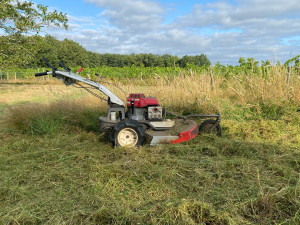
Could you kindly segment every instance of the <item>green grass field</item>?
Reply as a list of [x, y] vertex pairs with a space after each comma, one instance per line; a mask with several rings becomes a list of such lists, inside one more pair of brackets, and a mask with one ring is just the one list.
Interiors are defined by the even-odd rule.
[[[0, 97], [1, 139], [0, 152], [0, 224], [300, 224], [300, 113], [296, 112], [299, 97], [293, 97], [292, 101], [284, 103], [266, 100], [259, 103], [259, 107], [242, 106], [238, 99], [242, 92], [238, 92], [220, 100], [213, 106], [218, 94], [210, 95], [209, 104], [203, 103], [205, 107], [218, 108], [223, 116], [222, 121], [223, 135], [219, 137], [205, 134], [200, 135], [190, 142], [173, 145], [162, 145], [154, 147], [144, 146], [140, 148], [112, 148], [110, 143], [97, 129], [99, 116], [105, 113], [106, 106], [80, 91], [55, 84], [12, 84], [0, 83]], [[176, 103], [164, 102], [169, 107], [186, 112], [190, 109]], [[221, 85], [215, 80], [215, 85]]]

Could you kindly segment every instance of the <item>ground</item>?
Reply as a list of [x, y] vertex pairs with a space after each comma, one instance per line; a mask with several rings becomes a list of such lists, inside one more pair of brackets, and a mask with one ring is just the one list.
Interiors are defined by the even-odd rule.
[[280, 115], [280, 110], [257, 118], [255, 112], [246, 109], [248, 120], [242, 119], [235, 111], [225, 113], [221, 123], [224, 134], [220, 137], [203, 133], [190, 142], [174, 145], [146, 146], [131, 149], [123, 148], [113, 148], [104, 135], [97, 131], [97, 118], [105, 112], [107, 106], [79, 90], [49, 82], [41, 83], [0, 83], [1, 140], [0, 153], [0, 224], [138, 224], [300, 224], [300, 183], [299, 178], [300, 168], [299, 131], [300, 117], [295, 108], [287, 109]]

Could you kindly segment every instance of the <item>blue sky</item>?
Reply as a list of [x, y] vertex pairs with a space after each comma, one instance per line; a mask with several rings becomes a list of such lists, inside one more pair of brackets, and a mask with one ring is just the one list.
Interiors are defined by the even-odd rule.
[[218, 61], [222, 64], [237, 64], [239, 57], [252, 57], [258, 60], [270, 60], [274, 62], [278, 60], [283, 62], [292, 57], [300, 54], [300, 7], [299, 0], [284, 1], [280, 0], [238, 0], [234, 1], [194, 0], [185, 1], [181, 0], [63, 0], [33, 0], [33, 2], [45, 5], [68, 14], [70, 27], [67, 31], [56, 29], [48, 29], [47, 32], [61, 40], [65, 38], [71, 39], [79, 43], [84, 47], [89, 50], [101, 53], [118, 53], [122, 54], [139, 53], [169, 54], [181, 56], [188, 55], [206, 54], [213, 64]]

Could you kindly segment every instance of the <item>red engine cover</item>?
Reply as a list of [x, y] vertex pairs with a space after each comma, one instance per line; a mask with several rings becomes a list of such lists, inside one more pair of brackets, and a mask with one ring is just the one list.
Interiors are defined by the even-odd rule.
[[131, 104], [131, 101], [134, 100], [134, 106], [136, 107], [140, 107], [155, 106], [159, 105], [157, 99], [153, 97], [145, 97], [145, 95], [141, 93], [131, 93], [127, 99], [127, 106], [128, 108]]

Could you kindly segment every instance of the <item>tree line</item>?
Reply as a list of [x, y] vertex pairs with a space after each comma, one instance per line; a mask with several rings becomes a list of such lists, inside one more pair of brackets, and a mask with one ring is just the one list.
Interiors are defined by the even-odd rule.
[[188, 64], [193, 64], [197, 66], [207, 65], [211, 64], [208, 58], [204, 54], [193, 56], [187, 56], [180, 57], [167, 54], [162, 55], [150, 54], [133, 54], [126, 55], [105, 53], [105, 54], [96, 53], [87, 50], [79, 44], [69, 39], [65, 39], [61, 41], [49, 35], [42, 37], [37, 35], [29, 36], [15, 34], [11, 35], [0, 36], [1, 60], [0, 64], [1, 68], [30, 68], [45, 67], [45, 62], [41, 60], [43, 56], [50, 62], [56, 63], [60, 61], [69, 66], [74, 67], [79, 65], [85, 67], [98, 67], [102, 66], [119, 67], [143, 66], [146, 67], [170, 67], [175, 66], [180, 67], [184, 67]]
[[[49, 35], [42, 37], [38, 35], [41, 32], [45, 32], [47, 28], [52, 27], [68, 29], [68, 19], [66, 14], [55, 10], [49, 10], [47, 6], [36, 4], [30, 1], [14, 0], [0, 0], [0, 33], [5, 34], [0, 36], [0, 69], [22, 68], [20, 69], [43, 67], [45, 66], [42, 57], [47, 58], [51, 63], [61, 61], [70, 67], [74, 67], [80, 65], [86, 67], [99, 67], [103, 66], [116, 67], [130, 67], [134, 65], [144, 67], [182, 67], [184, 68], [188, 66], [199, 67], [211, 65], [210, 61], [204, 54], [193, 56], [186, 55], [181, 58], [167, 54], [163, 55], [145, 54], [132, 54], [128, 55], [112, 54], [101, 54], [85, 50], [81, 45], [71, 40], [66, 39], [61, 41]], [[258, 62], [251, 58], [247, 58], [247, 62], [243, 57], [239, 59], [240, 66], [235, 68], [245, 68], [249, 70], [249, 68], [253, 74], [257, 69]], [[294, 67], [299, 70], [300, 54], [284, 62], [284, 66], [289, 67], [294, 63]], [[225, 68], [232, 68], [232, 66], [222, 66], [217, 62], [215, 67], [221, 70]], [[270, 61], [262, 62], [262, 67], [270, 66]]]

